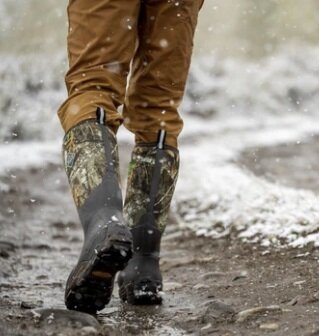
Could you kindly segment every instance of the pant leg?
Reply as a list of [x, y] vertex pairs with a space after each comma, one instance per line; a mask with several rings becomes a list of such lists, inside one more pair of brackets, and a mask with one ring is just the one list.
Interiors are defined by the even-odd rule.
[[95, 111], [98, 106], [104, 107], [107, 114], [107, 123], [115, 132], [122, 121], [122, 116], [117, 111], [118, 106], [123, 104], [125, 93], [127, 76], [129, 72], [130, 63], [136, 47], [138, 18], [140, 7], [140, 0], [69, 0], [68, 11], [69, 25], [68, 42], [69, 70], [66, 75], [65, 79], [68, 92], [68, 98], [59, 109], [58, 114], [62, 125], [65, 131], [83, 120], [95, 118]]
[[198, 14], [204, 0], [142, 0], [139, 24], [139, 45], [133, 61], [132, 72], [124, 108], [124, 125], [131, 131], [135, 133], [137, 143], [156, 141], [158, 129], [163, 129], [167, 131], [166, 143], [177, 148], [177, 138], [183, 127], [183, 122], [178, 112], [178, 108], [183, 96], [190, 63], [193, 46], [193, 40]]

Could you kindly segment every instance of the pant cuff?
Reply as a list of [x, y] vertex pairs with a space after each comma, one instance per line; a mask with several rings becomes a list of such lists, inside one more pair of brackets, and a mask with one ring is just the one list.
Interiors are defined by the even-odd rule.
[[[134, 132], [135, 134], [135, 140], [136, 144], [149, 143], [156, 143], [158, 138], [158, 133], [156, 132]], [[165, 140], [165, 144], [175, 148], [177, 149], [178, 147], [178, 143], [177, 138], [175, 135], [169, 134], [167, 132]]]
[[123, 121], [121, 114], [116, 111], [112, 111], [103, 103], [91, 101], [86, 95], [80, 95], [70, 100], [68, 100], [59, 108], [58, 114], [62, 126], [65, 132], [66, 132], [81, 122], [91, 119], [96, 119], [96, 109], [99, 107], [104, 107], [106, 114], [106, 123], [109, 128], [116, 134], [119, 127]]

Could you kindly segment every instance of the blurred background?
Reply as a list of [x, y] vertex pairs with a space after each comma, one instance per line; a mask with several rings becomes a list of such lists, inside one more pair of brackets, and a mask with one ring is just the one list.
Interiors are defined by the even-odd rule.
[[[285, 43], [298, 42], [316, 44], [319, 40], [319, 19], [318, 14], [319, 2], [315, 0], [300, 1], [290, 0], [225, 0], [221, 1], [215, 0], [206, 0], [200, 16], [196, 46], [196, 54], [217, 53], [224, 56], [247, 57], [259, 58], [270, 54]], [[57, 3], [53, 0], [42, 1], [38, 0], [1, 0], [0, 5], [1, 24], [0, 47], [2, 52], [14, 52], [19, 54], [29, 52], [54, 52], [65, 49], [65, 40], [67, 28], [66, 8], [67, 0], [61, 0]]]
[[[319, 1], [313, 0], [303, 2], [292, 0], [222, 0], [206, 0], [201, 12], [196, 37], [194, 57], [187, 92], [182, 110], [185, 116], [189, 113], [199, 116], [227, 116], [236, 109], [236, 115], [259, 115], [276, 114], [293, 109], [311, 114], [312, 107], [317, 105], [317, 75], [319, 60], [317, 45], [319, 41]], [[13, 0], [0, 0], [0, 20], [1, 24], [0, 37], [0, 111], [1, 115], [0, 140], [56, 139], [61, 132], [56, 115], [56, 110], [66, 96], [63, 79], [67, 67], [66, 50], [67, 19], [66, 14], [67, 1]], [[50, 129], [44, 129], [44, 122], [50, 122]]]

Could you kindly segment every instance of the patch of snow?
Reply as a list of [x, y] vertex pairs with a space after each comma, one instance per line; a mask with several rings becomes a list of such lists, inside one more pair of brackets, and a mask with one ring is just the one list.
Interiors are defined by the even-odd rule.
[[319, 247], [318, 234], [308, 236], [319, 229], [319, 198], [309, 191], [291, 189], [269, 183], [246, 172], [231, 164], [220, 166], [206, 165], [201, 171], [202, 180], [196, 176], [193, 180], [191, 185], [180, 187], [176, 210], [182, 219], [182, 223], [199, 234], [216, 238], [232, 234], [248, 242], [260, 242], [263, 246], [287, 244], [294, 246], [300, 246], [313, 241]]
[[317, 233], [319, 226], [319, 197], [311, 191], [299, 190], [267, 182], [233, 163], [242, 150], [254, 146], [271, 146], [276, 144], [305, 139], [312, 133], [319, 134], [319, 128], [317, 124], [310, 120], [297, 121], [287, 132], [286, 124], [283, 117], [281, 125], [260, 129], [257, 125], [254, 131], [250, 128], [219, 133], [218, 136], [205, 137], [194, 146], [190, 144], [182, 149], [182, 161], [180, 177], [176, 192], [174, 207], [182, 226], [186, 226], [200, 235], [218, 238], [230, 235], [237, 237], [247, 242], [260, 243], [264, 246], [277, 245], [303, 246], [310, 242], [319, 247], [319, 237]]
[[56, 164], [62, 162], [61, 149], [61, 143], [57, 141], [53, 141], [51, 142], [14, 142], [0, 145], [0, 175], [9, 174], [11, 170], [17, 169], [38, 168], [44, 168], [50, 163]]

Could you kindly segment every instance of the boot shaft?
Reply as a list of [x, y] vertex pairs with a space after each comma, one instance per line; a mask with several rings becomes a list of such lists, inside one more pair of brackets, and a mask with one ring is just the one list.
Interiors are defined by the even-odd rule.
[[[118, 152], [118, 148], [115, 137], [111, 131], [104, 126], [93, 121], [86, 121], [74, 127], [65, 135], [63, 143], [63, 155], [65, 168], [69, 181], [76, 206], [79, 208], [84, 204], [93, 190], [102, 183], [103, 177], [107, 174], [115, 176], [118, 186], [120, 185], [119, 167]], [[107, 139], [108, 146], [106, 146], [102, 127], [104, 127]]]
[[124, 208], [124, 217], [131, 229], [133, 236], [134, 253], [147, 255], [151, 254], [159, 256], [161, 234], [164, 232], [175, 187], [178, 175], [179, 165], [179, 155], [178, 150], [172, 147], [164, 145], [163, 133], [160, 133], [158, 144], [137, 144], [133, 151], [128, 174], [127, 190]]
[[94, 226], [106, 226], [112, 221], [120, 220], [123, 223], [122, 214], [122, 197], [120, 185], [118, 150], [115, 134], [104, 125], [104, 121], [97, 118], [97, 120], [88, 120], [77, 125], [68, 131], [64, 138], [63, 145], [63, 155], [65, 168], [68, 178], [72, 193], [80, 218], [85, 233]]

